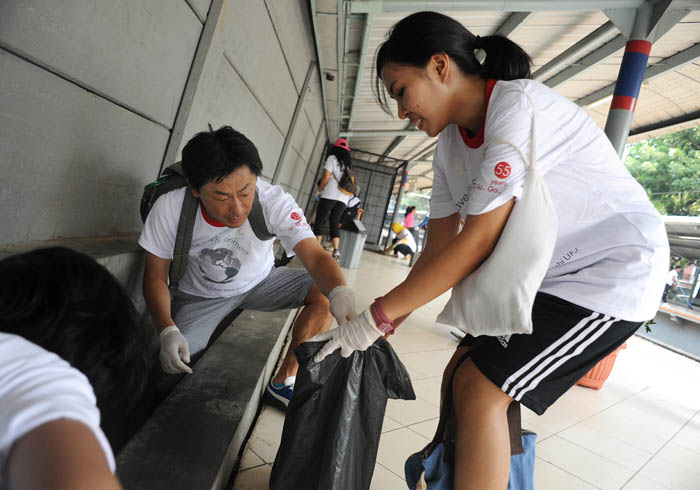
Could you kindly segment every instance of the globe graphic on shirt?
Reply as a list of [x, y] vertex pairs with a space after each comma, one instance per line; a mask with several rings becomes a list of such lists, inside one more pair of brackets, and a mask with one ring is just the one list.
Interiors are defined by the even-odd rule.
[[232, 251], [225, 248], [214, 249], [204, 248], [199, 253], [199, 269], [205, 279], [210, 282], [219, 283], [227, 283], [231, 282], [240, 270], [241, 264], [238, 258], [234, 257]]

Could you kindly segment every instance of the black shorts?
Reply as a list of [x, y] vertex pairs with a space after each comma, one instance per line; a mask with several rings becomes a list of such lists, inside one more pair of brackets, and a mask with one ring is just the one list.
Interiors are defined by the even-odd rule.
[[540, 415], [594, 366], [600, 360], [616, 349], [636, 331], [643, 322], [630, 322], [592, 311], [546, 293], [538, 293], [533, 308], [533, 332], [529, 334], [518, 334], [494, 337], [485, 336], [475, 337], [468, 335], [461, 341], [460, 346], [471, 346], [471, 358], [478, 369], [505, 393]]

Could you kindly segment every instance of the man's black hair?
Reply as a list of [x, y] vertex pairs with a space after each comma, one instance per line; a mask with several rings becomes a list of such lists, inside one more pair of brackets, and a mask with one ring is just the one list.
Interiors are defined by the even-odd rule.
[[125, 409], [130, 408], [143, 393], [152, 361], [154, 334], [147, 326], [139, 324], [133, 304], [117, 280], [102, 266], [89, 256], [64, 247], [51, 247], [11, 256], [0, 261], [0, 332], [15, 334], [57, 355], [85, 374], [94, 389], [99, 406], [119, 404]]
[[210, 130], [198, 133], [187, 143], [182, 152], [182, 159], [183, 169], [191, 187], [197, 190], [210, 181], [219, 182], [242, 166], [247, 166], [251, 172], [257, 176], [261, 175], [263, 166], [257, 148], [247, 137], [229, 126], [223, 126], [216, 130], [212, 130], [210, 125]]

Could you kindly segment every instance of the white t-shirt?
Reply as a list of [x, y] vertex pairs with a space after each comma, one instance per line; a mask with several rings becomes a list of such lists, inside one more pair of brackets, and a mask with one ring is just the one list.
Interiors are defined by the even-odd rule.
[[[274, 264], [273, 240], [262, 241], [256, 237], [248, 220], [240, 228], [231, 228], [214, 224], [203, 216], [201, 205], [196, 217], [186, 271], [177, 288], [185, 293], [207, 298], [236, 296], [247, 292], [267, 277]], [[293, 249], [301, 240], [315, 237], [304, 216], [302, 211], [292, 197], [281, 188], [258, 179], [256, 187], [268, 230], [277, 236], [289, 256], [293, 256]], [[183, 187], [160, 196], [149, 213], [139, 239], [139, 245], [149, 252], [163, 259], [172, 259], [182, 203], [188, 188]]]
[[559, 222], [558, 237], [552, 261], [540, 290], [589, 309], [630, 321], [643, 321], [654, 317], [668, 268], [669, 248], [664, 225], [659, 214], [651, 204], [643, 188], [634, 180], [620, 160], [605, 134], [586, 113], [573, 103], [542, 84], [531, 80], [514, 80], [487, 83], [487, 112], [481, 133], [470, 139], [464, 129], [452, 124], [440, 134], [433, 165], [435, 174], [430, 211], [431, 218], [442, 218], [458, 212], [463, 217], [485, 213], [521, 195], [526, 169], [520, 153], [506, 144], [483, 144], [494, 138], [506, 139], [519, 147], [529, 157], [532, 119], [532, 109], [526, 97], [518, 92], [505, 92], [509, 89], [522, 89], [531, 97], [536, 113], [536, 146], [538, 167], [550, 192]]
[[673, 286], [678, 280], [678, 273], [674, 268], [667, 273], [667, 277], [666, 284], [670, 286]]
[[102, 449], [111, 470], [115, 470], [115, 462], [111, 447], [100, 427], [100, 416], [93, 390], [86, 377], [54, 353], [49, 352], [19, 336], [0, 332], [0, 415], [0, 490], [9, 489], [7, 470], [8, 458], [15, 442], [30, 432], [46, 423], [63, 418], [79, 421], [91, 429]]
[[409, 229], [405, 228], [397, 234], [398, 242], [396, 243], [403, 243], [407, 245], [411, 250], [414, 254], [416, 250], [416, 243], [412, 233], [411, 233]]
[[332, 173], [320, 196], [321, 198], [343, 202], [346, 205], [353, 196], [342, 192], [338, 187], [338, 185], [343, 175], [343, 170], [338, 160], [334, 155], [330, 155], [326, 160], [324, 167], [324, 169]]

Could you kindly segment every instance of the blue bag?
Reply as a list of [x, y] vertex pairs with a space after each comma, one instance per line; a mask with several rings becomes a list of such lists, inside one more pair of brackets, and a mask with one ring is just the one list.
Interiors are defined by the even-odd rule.
[[[407, 484], [410, 490], [452, 490], [454, 485], [454, 441], [449, 435], [448, 425], [451, 421], [452, 409], [452, 387], [454, 375], [460, 364], [469, 356], [468, 352], [458, 363], [453, 372], [447, 388], [441, 411], [440, 420], [433, 440], [422, 450], [411, 455], [406, 461], [404, 470]], [[508, 418], [511, 443], [511, 463], [509, 479], [507, 490], [534, 490], [534, 472], [536, 433], [520, 430], [520, 411], [518, 402], [513, 402], [508, 410]]]

